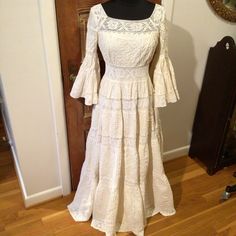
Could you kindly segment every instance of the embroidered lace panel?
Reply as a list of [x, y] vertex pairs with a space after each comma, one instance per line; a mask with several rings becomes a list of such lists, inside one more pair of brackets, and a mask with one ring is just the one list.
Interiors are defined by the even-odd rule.
[[[161, 27], [159, 27], [161, 19], [161, 10], [162, 6], [156, 4], [154, 8], [153, 12], [150, 17], [145, 19], [139, 20], [133, 20], [119, 19], [113, 18], [107, 15], [101, 4], [98, 4], [96, 9], [94, 12], [97, 22], [99, 22], [99, 29], [105, 31], [112, 31], [118, 33], [125, 33], [129, 32], [138, 33], [142, 33], [146, 32], [155, 31], [159, 29]], [[156, 14], [156, 10], [160, 12], [160, 14]]]

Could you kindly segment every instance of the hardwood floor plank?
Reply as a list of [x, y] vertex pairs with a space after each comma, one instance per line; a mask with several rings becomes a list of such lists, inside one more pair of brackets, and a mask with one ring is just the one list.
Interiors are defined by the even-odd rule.
[[0, 195], [1, 197], [1, 193], [5, 193], [9, 191], [17, 189], [20, 190], [20, 187], [17, 179], [15, 178], [16, 179], [5, 181], [7, 182], [0, 183]]
[[[199, 212], [193, 215], [181, 220], [171, 224], [167, 227], [160, 229], [155, 229], [155, 231], [152, 231], [150, 227], [146, 233], [150, 236], [155, 235], [157, 232], [161, 235], [214, 235], [216, 231], [215, 232], [214, 226], [218, 223], [223, 220], [223, 216], [230, 216], [234, 217], [235, 220], [236, 218], [236, 198], [227, 201], [222, 204], [220, 204]], [[178, 232], [178, 234], [175, 233]], [[205, 226], [207, 227], [202, 227]]]
[[21, 225], [19, 225], [16, 227], [9, 227], [5, 229], [5, 230], [8, 235], [15, 236], [15, 235], [20, 236], [54, 236], [53, 232], [48, 227], [44, 226], [40, 220], [33, 220], [31, 221], [30, 221]]

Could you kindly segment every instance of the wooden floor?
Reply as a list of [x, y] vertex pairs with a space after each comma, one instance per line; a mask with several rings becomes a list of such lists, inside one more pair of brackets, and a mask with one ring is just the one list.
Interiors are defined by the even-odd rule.
[[[198, 161], [190, 159], [189, 157], [181, 157], [177, 159], [169, 161], [164, 163], [165, 170], [172, 186], [177, 211], [176, 215], [165, 217], [159, 214], [148, 219], [148, 224], [145, 231], [145, 235], [150, 236], [160, 235], [161, 236], [179, 235], [194, 236], [211, 236], [215, 235], [224, 236], [228, 235], [231, 236], [236, 236], [236, 196], [232, 195], [230, 199], [222, 203], [218, 201], [227, 184], [235, 184], [236, 180], [232, 175], [236, 169], [236, 165], [227, 168], [218, 172], [213, 176], [208, 176], [205, 170]], [[74, 194], [65, 197], [61, 197], [25, 210], [21, 193], [15, 172], [10, 152], [3, 150], [0, 154], [0, 236], [12, 235], [25, 236], [49, 236], [53, 235], [60, 236], [93, 236], [106, 235], [103, 233], [90, 227], [91, 218], [89, 222], [75, 222], [69, 214], [66, 205], [72, 201]], [[116, 235], [134, 235], [129, 233], [120, 233]]]

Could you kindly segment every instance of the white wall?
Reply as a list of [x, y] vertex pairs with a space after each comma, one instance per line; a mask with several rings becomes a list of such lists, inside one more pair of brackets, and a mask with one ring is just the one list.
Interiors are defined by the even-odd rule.
[[[1, 82], [4, 95], [5, 104], [7, 108], [9, 116], [7, 121], [11, 126], [14, 140], [16, 145], [12, 147], [18, 174], [23, 192], [26, 206], [58, 196], [63, 195], [63, 184], [66, 184], [64, 194], [70, 191], [70, 186], [64, 113], [58, 48], [57, 39], [54, 5], [54, 0], [20, 0], [1, 0], [0, 3], [0, 64]], [[67, 176], [67, 180], [63, 183], [62, 172]], [[60, 165], [66, 160], [62, 170]]]
[[227, 35], [233, 37], [236, 43], [236, 24], [228, 22], [216, 15], [207, 1], [183, 0], [179, 1], [175, 0], [170, 5], [170, 1], [166, 0], [164, 4], [168, 6], [167, 10], [169, 23], [169, 54], [173, 64], [176, 74], [177, 85], [179, 89], [180, 99], [177, 103], [169, 104], [167, 108], [161, 108], [160, 111], [163, 129], [164, 141], [164, 149], [166, 152], [166, 158], [173, 155], [180, 154], [184, 151], [188, 151], [192, 133], [191, 132], [198, 97], [201, 87], [209, 48], [215, 46], [217, 42]]
[[[67, 151], [66, 131], [59, 58], [54, 0], [0, 0], [0, 71], [1, 85], [4, 95], [4, 100], [8, 114], [7, 123], [12, 125], [12, 148], [26, 206], [34, 204], [70, 192], [70, 184], [69, 165]], [[166, 1], [167, 14], [170, 21], [169, 34], [169, 52], [175, 69], [177, 83], [181, 99], [178, 103], [170, 104], [165, 108], [160, 108], [164, 140], [165, 159], [187, 154], [190, 141], [192, 124], [198, 96], [201, 86], [206, 61], [209, 48], [215, 45], [224, 35], [232, 35], [236, 41], [235, 24], [227, 22], [215, 15], [206, 1], [182, 0], [172, 2]]]

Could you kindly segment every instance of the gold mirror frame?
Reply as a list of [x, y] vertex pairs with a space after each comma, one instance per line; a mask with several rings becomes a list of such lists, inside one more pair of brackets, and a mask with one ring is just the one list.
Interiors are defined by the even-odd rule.
[[236, 11], [233, 11], [228, 8], [224, 5], [222, 0], [208, 0], [211, 5], [216, 13], [223, 18], [228, 21], [232, 22], [236, 22]]

